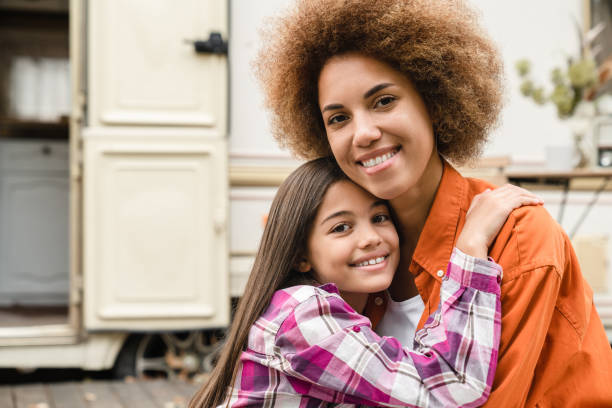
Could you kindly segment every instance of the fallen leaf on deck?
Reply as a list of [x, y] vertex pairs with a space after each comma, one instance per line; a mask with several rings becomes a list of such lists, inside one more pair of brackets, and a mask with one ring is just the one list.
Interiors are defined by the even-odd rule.
[[97, 400], [97, 395], [91, 392], [85, 392], [84, 395], [84, 399], [89, 402], [92, 402]]

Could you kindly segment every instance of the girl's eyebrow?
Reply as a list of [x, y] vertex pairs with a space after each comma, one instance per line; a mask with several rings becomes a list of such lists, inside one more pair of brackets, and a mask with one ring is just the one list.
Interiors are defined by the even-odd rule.
[[320, 224], [322, 225], [323, 224], [329, 220], [336, 217], [349, 215], [353, 213], [352, 212], [345, 210], [341, 210], [330, 215], [323, 220], [322, 220]]
[[[321, 221], [321, 225], [333, 218], [341, 216], [345, 216], [353, 214], [351, 211], [346, 210], [342, 210], [334, 213], [330, 215]], [[386, 201], [384, 200], [378, 200], [373, 203], [370, 208], [374, 208], [380, 206], [386, 206]]]
[[[366, 99], [381, 90], [393, 85], [392, 83], [382, 83], [377, 85], [376, 85], [364, 93], [364, 94], [363, 98]], [[341, 104], [329, 104], [324, 107], [321, 111], [321, 113], [322, 113], [329, 110], [332, 110], [341, 109], [345, 107]]]
[[373, 208], [379, 206], [387, 206], [386, 201], [384, 200], [377, 200], [379, 201], [375, 201], [371, 206], [371, 208]]

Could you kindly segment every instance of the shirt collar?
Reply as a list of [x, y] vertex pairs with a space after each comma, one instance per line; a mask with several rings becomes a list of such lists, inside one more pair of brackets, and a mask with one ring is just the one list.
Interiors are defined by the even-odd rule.
[[450, 164], [444, 161], [443, 174], [432, 206], [414, 252], [410, 268], [413, 273], [418, 273], [416, 265], [427, 272], [438, 281], [442, 280], [436, 272], [440, 270], [445, 271], [453, 249], [460, 220], [461, 213], [467, 198], [467, 182]]
[[317, 286], [318, 288], [326, 291], [329, 293], [333, 293], [340, 294], [339, 290], [336, 285], [335, 283], [328, 283], [321, 285]]

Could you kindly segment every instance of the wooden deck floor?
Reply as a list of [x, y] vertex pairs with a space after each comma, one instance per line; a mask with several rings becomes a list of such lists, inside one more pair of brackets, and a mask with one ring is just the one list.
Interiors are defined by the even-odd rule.
[[112, 381], [70, 382], [64, 383], [13, 385], [0, 385], [0, 408], [162, 408], [184, 408], [199, 386], [181, 381], [143, 380], [134, 382]]

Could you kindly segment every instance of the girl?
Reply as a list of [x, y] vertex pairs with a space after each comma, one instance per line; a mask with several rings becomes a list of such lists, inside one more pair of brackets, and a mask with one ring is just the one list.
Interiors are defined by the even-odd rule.
[[[462, 177], [450, 164], [463, 164], [477, 157], [497, 121], [502, 103], [503, 66], [496, 49], [478, 23], [478, 17], [463, 0], [296, 0], [289, 11], [268, 27], [257, 66], [272, 116], [272, 129], [279, 141], [299, 157], [310, 158], [332, 154], [347, 176], [376, 197], [387, 199], [397, 217], [397, 226], [401, 237], [401, 263], [389, 289], [393, 307], [375, 304], [365, 312], [369, 316], [385, 313], [379, 328], [382, 335], [405, 336], [404, 321], [412, 321], [419, 329], [440, 303], [440, 274], [466, 222], [465, 215], [475, 195], [493, 187], [485, 181]], [[494, 384], [487, 407], [555, 406], [611, 406], [612, 395], [612, 350], [593, 301], [593, 292], [584, 279], [570, 240], [545, 209], [535, 205], [514, 210], [492, 243], [489, 254], [503, 266], [502, 298], [503, 310], [499, 360]], [[402, 307], [414, 301], [417, 307]]]
[[274, 200], [250, 277], [239, 305], [223, 351], [209, 382], [195, 395], [189, 407], [211, 407], [220, 404], [235, 407], [253, 406], [316, 407], [334, 403], [394, 406], [474, 406], [486, 400], [496, 363], [500, 324], [499, 283], [502, 271], [494, 262], [486, 260], [486, 244], [497, 232], [512, 207], [540, 202], [537, 198], [521, 189], [509, 188], [502, 198], [498, 192], [481, 195], [475, 200], [443, 280], [440, 306], [414, 338], [415, 351], [404, 349], [394, 338], [380, 338], [372, 331], [369, 320], [361, 315], [369, 292], [385, 290], [392, 281], [399, 259], [399, 239], [386, 204], [348, 180], [332, 158], [322, 158], [307, 163], [295, 170], [280, 187]]

